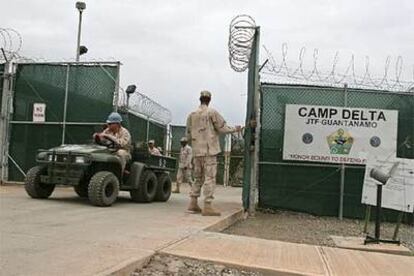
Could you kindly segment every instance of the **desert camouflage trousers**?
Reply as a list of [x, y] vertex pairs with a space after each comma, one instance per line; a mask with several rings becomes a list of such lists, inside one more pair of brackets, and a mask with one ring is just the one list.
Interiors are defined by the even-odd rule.
[[201, 192], [201, 188], [203, 187], [204, 202], [212, 202], [214, 198], [214, 193], [216, 184], [217, 164], [217, 156], [206, 156], [204, 157], [194, 157], [194, 175], [195, 181], [192, 187], [190, 194], [191, 197], [199, 197]]
[[179, 185], [182, 183], [189, 183], [190, 185], [190, 187], [193, 183], [192, 174], [192, 169], [189, 169], [179, 168], [177, 174], [177, 184]]
[[125, 169], [125, 167], [127, 163], [131, 158], [131, 154], [127, 151], [123, 149], [119, 149], [115, 154], [120, 158], [122, 169], [122, 173]]

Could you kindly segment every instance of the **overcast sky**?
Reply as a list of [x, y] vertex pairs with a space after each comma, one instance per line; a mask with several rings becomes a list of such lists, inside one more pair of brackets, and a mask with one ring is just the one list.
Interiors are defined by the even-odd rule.
[[[212, 106], [219, 110], [231, 124], [242, 124], [245, 114], [246, 73], [233, 72], [228, 63], [228, 25], [233, 17], [241, 13], [251, 15], [261, 27], [261, 43], [271, 50], [276, 58], [280, 55], [282, 42], [288, 43], [290, 56], [296, 61], [301, 47], [306, 46], [310, 56], [314, 47], [319, 48], [320, 63], [327, 68], [332, 64], [332, 58], [336, 50], [341, 51], [341, 60], [348, 61], [351, 53], [355, 53], [362, 75], [365, 55], [370, 55], [372, 72], [382, 75], [387, 55], [404, 57], [404, 79], [413, 80], [414, 54], [414, 0], [351, 0], [339, 1], [305, 0], [251, 1], [209, 0], [191, 1], [87, 0], [83, 19], [82, 42], [90, 50], [82, 59], [114, 59], [122, 61], [121, 84], [125, 86], [131, 83], [137, 84], [139, 90], [171, 110], [174, 124], [181, 124], [185, 122], [186, 115], [198, 105], [199, 91], [205, 89], [213, 92]], [[78, 13], [73, 0], [0, 0], [0, 27], [17, 29], [24, 39], [21, 54], [30, 57], [39, 57], [54, 61], [65, 60], [75, 56]]]

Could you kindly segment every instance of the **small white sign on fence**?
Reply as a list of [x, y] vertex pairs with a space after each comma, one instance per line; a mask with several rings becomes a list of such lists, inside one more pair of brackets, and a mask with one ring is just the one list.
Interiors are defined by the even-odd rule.
[[33, 106], [33, 122], [45, 122], [46, 110], [46, 104], [42, 103], [34, 103]]
[[376, 180], [370, 177], [370, 171], [374, 168], [388, 174], [394, 164], [399, 163], [396, 170], [391, 177], [383, 187], [382, 202], [382, 207], [405, 212], [412, 213], [414, 209], [414, 159], [407, 159], [392, 157], [393, 158], [382, 157], [384, 158], [379, 157], [375, 158], [369, 158], [366, 167], [361, 203], [369, 205], [376, 206], [377, 184]]

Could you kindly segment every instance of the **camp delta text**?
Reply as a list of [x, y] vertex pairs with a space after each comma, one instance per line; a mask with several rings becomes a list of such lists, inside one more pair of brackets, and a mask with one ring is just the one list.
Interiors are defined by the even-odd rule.
[[319, 125], [317, 124], [332, 126], [359, 127], [376, 128], [379, 122], [385, 122], [386, 118], [384, 112], [380, 110], [352, 109], [341, 109], [329, 107], [304, 107], [306, 106], [298, 108], [298, 115], [303, 118], [306, 118], [306, 124]]

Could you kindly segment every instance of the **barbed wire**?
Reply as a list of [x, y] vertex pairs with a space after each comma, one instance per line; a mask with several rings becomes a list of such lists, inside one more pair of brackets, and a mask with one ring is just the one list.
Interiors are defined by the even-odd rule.
[[267, 56], [268, 61], [263, 69], [260, 73], [263, 82], [268, 82], [306, 84], [329, 86], [342, 86], [346, 82], [349, 87], [392, 91], [413, 92], [414, 88], [414, 64], [413, 67], [413, 79], [410, 81], [402, 80], [403, 68], [403, 59], [400, 55], [395, 59], [394, 66], [394, 74], [392, 74], [392, 60], [391, 56], [386, 57], [383, 76], [379, 77], [374, 77], [370, 71], [370, 58], [366, 55], [364, 65], [364, 71], [363, 75], [356, 74], [355, 57], [353, 53], [344, 70], [339, 71], [338, 66], [340, 57], [338, 50], [334, 55], [331, 68], [325, 71], [321, 70], [318, 63], [319, 53], [319, 49], [314, 49], [312, 57], [313, 63], [311, 69], [305, 69], [304, 63], [306, 52], [306, 47], [302, 47], [298, 56], [298, 64], [292, 67], [292, 63], [289, 64], [288, 57], [288, 45], [284, 43], [281, 50], [281, 58], [279, 63], [265, 46], [263, 47]]
[[[128, 95], [122, 87], [119, 87], [118, 96], [118, 103], [116, 103], [120, 108], [131, 112], [141, 116], [165, 125], [169, 124], [172, 120], [172, 114], [170, 110], [164, 107], [147, 96], [142, 93], [137, 91], [132, 94], [128, 96]], [[105, 68], [101, 66], [102, 70], [106, 72], [109, 77], [116, 83], [117, 82]]]
[[119, 105], [123, 108], [138, 114], [144, 117], [166, 125], [172, 121], [172, 114], [170, 110], [164, 107], [150, 98], [144, 94], [140, 92], [136, 92], [130, 95], [129, 102], [128, 104], [128, 98], [123, 88], [120, 89]]
[[246, 70], [248, 66], [255, 32], [256, 24], [253, 18], [248, 15], [239, 15], [231, 20], [229, 31], [229, 42], [228, 40], [229, 59], [230, 65], [232, 69], [238, 72], [242, 72]]
[[[29, 57], [19, 55], [21, 54], [16, 54], [13, 60], [14, 63], [50, 63], [57, 64], [55, 63], [69, 64], [67, 63], [73, 64], [77, 63], [75, 58], [73, 57], [62, 57], [58, 59], [54, 58], [50, 58], [38, 56], [36, 57]], [[103, 63], [101, 64], [110, 63], [114, 63], [120, 61], [112, 57], [102, 58], [88, 57], [87, 59], [79, 61], [81, 65], [84, 65], [88, 63]]]

